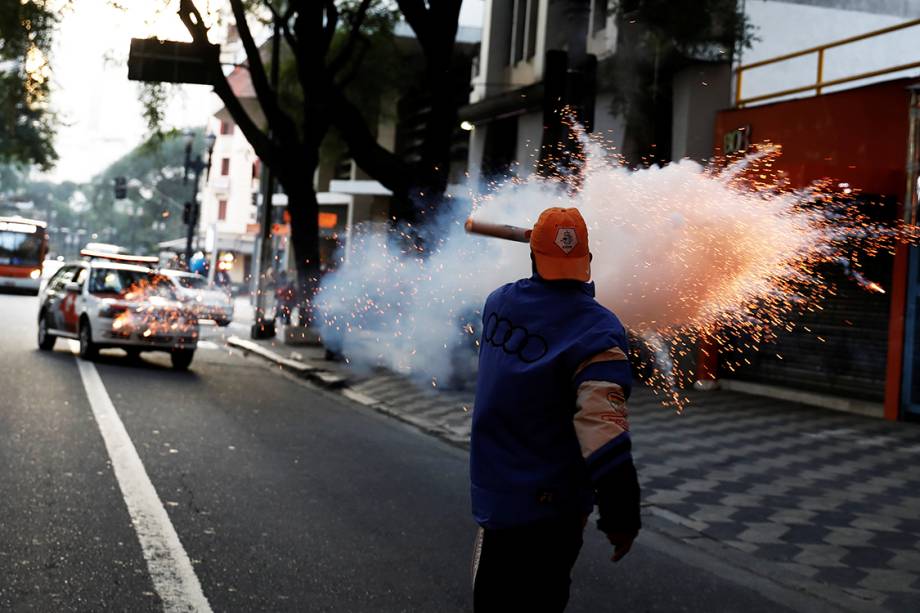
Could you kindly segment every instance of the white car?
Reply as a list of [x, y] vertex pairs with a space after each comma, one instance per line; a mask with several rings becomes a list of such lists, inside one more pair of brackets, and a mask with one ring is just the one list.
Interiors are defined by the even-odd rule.
[[170, 353], [173, 366], [181, 370], [188, 369], [198, 344], [199, 330], [196, 313], [178, 299], [171, 283], [166, 277], [147, 267], [113, 261], [97, 259], [66, 264], [55, 273], [40, 292], [38, 320], [38, 345], [41, 350], [52, 350], [57, 337], [78, 339], [80, 343], [80, 357], [93, 360], [101, 347], [122, 347], [131, 357], [143, 351], [164, 351]]
[[234, 306], [232, 295], [227, 291], [218, 287], [209, 287], [207, 279], [200, 274], [183, 271], [167, 269], [161, 269], [160, 273], [167, 277], [173, 284], [176, 292], [180, 299], [194, 309], [200, 319], [207, 319], [212, 320], [219, 326], [226, 326], [232, 321], [234, 314]]

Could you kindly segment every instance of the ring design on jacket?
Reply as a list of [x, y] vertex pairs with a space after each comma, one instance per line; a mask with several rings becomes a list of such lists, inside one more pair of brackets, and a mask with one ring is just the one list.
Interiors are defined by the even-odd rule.
[[511, 355], [515, 355], [525, 363], [532, 363], [538, 361], [544, 357], [548, 351], [548, 344], [542, 336], [530, 333], [523, 326], [515, 326], [508, 318], [501, 318], [494, 312], [488, 316], [483, 331], [483, 340]]

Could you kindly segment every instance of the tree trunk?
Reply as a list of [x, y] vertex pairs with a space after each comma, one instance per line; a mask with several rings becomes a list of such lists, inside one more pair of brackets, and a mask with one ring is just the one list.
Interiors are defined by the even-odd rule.
[[301, 156], [298, 160], [299, 164], [297, 168], [287, 168], [280, 174], [279, 179], [288, 197], [288, 209], [291, 233], [290, 239], [294, 254], [297, 277], [297, 303], [300, 314], [299, 325], [312, 326], [314, 320], [313, 301], [319, 286], [320, 269], [318, 211], [317, 195], [313, 183], [314, 172], [319, 161], [314, 157]]
[[435, 206], [441, 201], [448, 185], [451, 161], [451, 150], [458, 117], [457, 87], [453, 77], [451, 62], [449, 57], [434, 63], [435, 67], [428, 75], [428, 90], [430, 94], [430, 110], [425, 132], [425, 139], [423, 147], [423, 166], [420, 170], [421, 188], [425, 191], [420, 201], [426, 204], [430, 203]]

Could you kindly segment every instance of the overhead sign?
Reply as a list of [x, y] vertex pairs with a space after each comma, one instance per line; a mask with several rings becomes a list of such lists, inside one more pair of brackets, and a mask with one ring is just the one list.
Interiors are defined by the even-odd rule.
[[128, 65], [128, 78], [135, 81], [185, 83], [213, 85], [214, 81], [212, 68], [219, 63], [220, 45], [208, 44], [203, 51], [196, 43], [160, 40], [155, 38], [145, 39], [131, 38]]

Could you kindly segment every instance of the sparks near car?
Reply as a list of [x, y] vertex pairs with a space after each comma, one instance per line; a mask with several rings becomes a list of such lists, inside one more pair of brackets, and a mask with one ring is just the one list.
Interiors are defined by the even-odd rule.
[[207, 319], [212, 320], [219, 326], [226, 326], [232, 321], [234, 314], [233, 298], [229, 290], [224, 290], [217, 286], [209, 286], [207, 278], [199, 274], [176, 270], [163, 269], [159, 271], [172, 282], [176, 295], [191, 308], [195, 311], [199, 319]]
[[132, 357], [143, 351], [164, 351], [170, 353], [173, 365], [178, 369], [188, 368], [194, 355], [199, 333], [196, 313], [181, 302], [166, 277], [141, 264], [153, 264], [157, 259], [83, 251], [82, 255], [90, 259], [63, 266], [48, 282], [41, 292], [38, 319], [38, 344], [41, 349], [50, 350], [58, 337], [78, 339], [80, 343], [80, 356], [86, 359], [94, 358], [100, 348], [117, 347], [124, 349]]
[[38, 291], [41, 279], [42, 264], [47, 248], [47, 240], [46, 224], [40, 221], [16, 217], [0, 217], [0, 287]]

